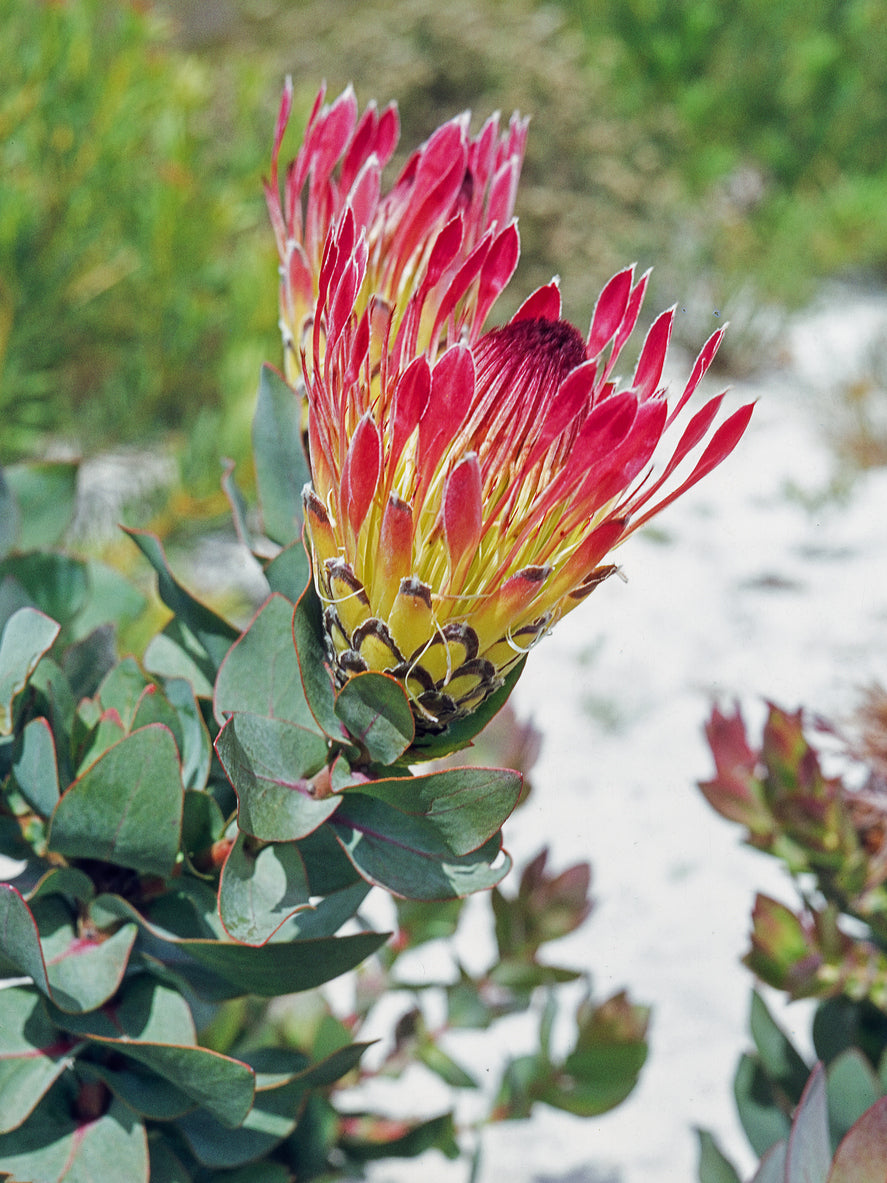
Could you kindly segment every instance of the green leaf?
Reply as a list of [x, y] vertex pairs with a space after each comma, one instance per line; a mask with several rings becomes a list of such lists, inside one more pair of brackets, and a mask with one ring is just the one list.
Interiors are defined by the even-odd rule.
[[507, 874], [512, 861], [506, 854], [498, 867], [493, 867], [502, 852], [499, 834], [475, 852], [459, 857], [450, 854], [438, 832], [423, 819], [404, 817], [381, 803], [355, 794], [349, 796], [347, 814], [342, 812], [344, 805], [328, 824], [356, 869], [368, 882], [381, 886], [396, 895], [423, 900], [450, 899], [494, 886]]
[[[172, 1151], [165, 1140], [161, 1140], [163, 1135], [156, 1132], [149, 1139], [150, 1171], [150, 1183], [193, 1183], [192, 1175], [186, 1170], [181, 1161]], [[288, 1174], [281, 1183], [291, 1183]], [[276, 1179], [269, 1177], [268, 1183], [277, 1183]], [[234, 1183], [233, 1178], [224, 1180], [224, 1183]]]
[[5, 558], [15, 545], [18, 538], [21, 514], [13, 492], [9, 485], [4, 472], [0, 467], [0, 559]]
[[154, 675], [164, 678], [182, 678], [190, 683], [197, 698], [212, 699], [216, 669], [197, 637], [179, 618], [174, 617], [161, 632], [153, 637], [146, 648], [144, 656], [144, 668]]
[[301, 401], [279, 374], [266, 364], [261, 371], [256, 411], [253, 423], [252, 436], [258, 490], [265, 533], [274, 541], [285, 546], [297, 540], [301, 534], [302, 488], [311, 479], [301, 440]]
[[409, 700], [401, 684], [389, 675], [368, 671], [357, 674], [348, 680], [336, 696], [334, 710], [351, 734], [367, 752], [373, 762], [388, 765], [398, 759], [412, 743], [415, 733], [415, 724]]
[[225, 821], [215, 797], [206, 792], [186, 789], [183, 804], [182, 835], [181, 846], [184, 853], [190, 857], [207, 850], [221, 837], [225, 828]]
[[475, 1089], [479, 1087], [477, 1081], [457, 1063], [437, 1044], [430, 1039], [420, 1043], [417, 1053], [419, 1059], [427, 1068], [438, 1076], [451, 1087], [465, 1089]]
[[42, 816], [48, 817], [59, 800], [59, 782], [54, 738], [48, 721], [42, 717], [34, 719], [27, 725], [19, 738], [13, 760], [12, 772], [16, 783], [25, 800]]
[[348, 972], [376, 951], [388, 937], [386, 933], [359, 933], [350, 936], [300, 940], [285, 944], [272, 942], [258, 948], [215, 941], [184, 941], [179, 944], [194, 960], [237, 986], [239, 993], [253, 993], [266, 997], [298, 992], [316, 987]]
[[502, 687], [487, 698], [473, 712], [449, 725], [445, 732], [418, 737], [414, 743], [410, 754], [416, 761], [437, 759], [470, 746], [472, 741], [504, 706], [525, 667], [527, 657], [523, 657], [506, 676]]
[[367, 1048], [371, 1046], [371, 1041], [344, 1045], [327, 1056], [298, 1071], [293, 1078], [306, 1088], [328, 1088], [356, 1067]]
[[78, 464], [74, 462], [31, 462], [8, 466], [4, 474], [10, 490], [14, 495], [20, 510], [19, 521], [18, 550], [40, 550], [52, 547], [59, 543], [71, 522], [75, 507]]
[[734, 1079], [734, 1094], [741, 1124], [756, 1154], [762, 1155], [777, 1142], [787, 1137], [790, 1129], [790, 1120], [778, 1106], [770, 1080], [752, 1057], [744, 1054], [740, 1059]]
[[887, 1096], [876, 1102], [855, 1124], [838, 1147], [827, 1183], [883, 1183], [887, 1175]]
[[320, 734], [289, 722], [244, 713], [233, 715], [217, 737], [216, 751], [238, 797], [238, 825], [241, 830], [264, 841], [289, 841], [305, 837], [324, 822], [338, 807], [341, 799], [335, 796], [320, 800], [312, 798], [307, 778], [323, 767], [327, 754], [327, 742]]
[[264, 567], [264, 573], [272, 592], [280, 593], [294, 605], [303, 593], [311, 578], [310, 562], [303, 543], [299, 540], [284, 548]]
[[773, 1018], [758, 992], [753, 990], [751, 1002], [750, 1030], [764, 1070], [777, 1087], [795, 1104], [799, 1101], [810, 1073], [810, 1069]]
[[62, 658], [63, 668], [72, 688], [72, 692], [77, 700], [94, 696], [102, 679], [110, 672], [117, 660], [117, 656], [114, 625], [102, 624], [74, 644], [67, 647]]
[[88, 589], [86, 563], [66, 555], [44, 552], [34, 552], [10, 557], [0, 563], [0, 581], [5, 576], [11, 576], [25, 591], [32, 605], [63, 625], [67, 625], [78, 613], [86, 600]]
[[805, 1089], [793, 1121], [787, 1149], [785, 1183], [827, 1183], [832, 1157], [829, 1137], [825, 1071], [820, 1063], [814, 1070]]
[[179, 725], [177, 735], [182, 771], [183, 784], [186, 790], [202, 790], [206, 785], [211, 765], [212, 749], [209, 733], [191, 683], [183, 678], [169, 678], [165, 685], [165, 696], [177, 714]]
[[132, 538], [156, 572], [158, 579], [158, 592], [165, 605], [179, 617], [197, 640], [209, 658], [214, 668], [218, 669], [232, 643], [237, 639], [238, 633], [231, 625], [194, 597], [174, 578], [170, 569], [160, 540], [149, 531], [126, 528], [125, 532]]
[[232, 514], [234, 529], [239, 542], [244, 546], [251, 550], [250, 533], [247, 520], [249, 509], [246, 499], [238, 485], [234, 476], [236, 461], [229, 459], [223, 459], [223, 474], [220, 481], [221, 487], [228, 501]]
[[26, 893], [25, 898], [29, 904], [41, 898], [59, 894], [68, 896], [79, 902], [88, 902], [95, 896], [95, 889], [92, 880], [83, 872], [76, 868], [68, 866], [52, 867], [41, 877], [30, 892]]
[[12, 730], [12, 712], [14, 699], [26, 684], [41, 658], [51, 647], [60, 631], [60, 626], [45, 614], [33, 608], [25, 607], [20, 609], [8, 620], [0, 638], [0, 735], [9, 735]]
[[176, 1123], [197, 1159], [207, 1167], [236, 1167], [261, 1159], [294, 1130], [298, 1119], [300, 1102], [305, 1094], [305, 1087], [296, 1081], [280, 1087], [257, 1092], [251, 1109], [237, 1129], [227, 1129], [207, 1112], [196, 1112], [185, 1117]]
[[[204, 1183], [257, 1183], [254, 1165], [250, 1164], [233, 1171], [223, 1170], [206, 1178], [201, 1177]], [[261, 1183], [293, 1183], [294, 1176], [288, 1168], [279, 1162], [263, 1161], [261, 1165]], [[154, 1183], [154, 1177], [152, 1173], [152, 1183]], [[177, 1179], [171, 1183], [178, 1183]], [[157, 1183], [163, 1183], [162, 1179]]]
[[2, 1021], [0, 1025], [0, 1134], [5, 1134], [21, 1125], [58, 1077], [68, 1068], [75, 1050], [70, 1041], [60, 1036], [58, 1029], [49, 1021], [43, 1009], [40, 993], [29, 987], [12, 987], [2, 991]]
[[298, 842], [307, 870], [312, 895], [326, 896], [360, 884], [368, 888], [337, 840], [330, 826], [324, 825]]
[[110, 623], [118, 628], [135, 620], [147, 607], [146, 597], [124, 576], [109, 565], [89, 558], [86, 563], [88, 586], [88, 597], [75, 622], [75, 632], [78, 637], [85, 637], [101, 626]]
[[583, 1048], [567, 1057], [563, 1068], [554, 1081], [540, 1090], [538, 1096], [540, 1100], [556, 1108], [584, 1117], [593, 1116], [606, 1112], [621, 1103], [631, 1092], [635, 1086], [647, 1055], [647, 1046], [644, 1041], [624, 1043], [602, 1043], [596, 1047]]
[[838, 1143], [856, 1122], [884, 1093], [880, 1080], [866, 1057], [856, 1047], [842, 1052], [827, 1068], [827, 1087], [830, 1129], [833, 1142]]
[[292, 636], [293, 606], [281, 594], [272, 594], [265, 602], [228, 653], [220, 668], [214, 692], [214, 709], [217, 720], [221, 726], [229, 713], [244, 712], [286, 720], [316, 732], [317, 728], [305, 698]]
[[699, 1141], [699, 1156], [698, 1183], [742, 1183], [735, 1169], [729, 1161], [723, 1154], [712, 1136], [708, 1131], [697, 1129], [697, 1133]]
[[140, 1119], [126, 1105], [114, 1100], [106, 1114], [97, 1119], [78, 1122], [71, 1116], [74, 1101], [73, 1083], [63, 1078], [38, 1107], [26, 1125], [0, 1138], [0, 1173], [7, 1172], [16, 1183], [26, 1180], [31, 1183], [93, 1183], [97, 1180], [125, 1179], [129, 1183], [149, 1183], [146, 1131]]
[[241, 832], [230, 851], [222, 871], [219, 888], [219, 911], [226, 930], [235, 940], [254, 946], [263, 945], [292, 914], [309, 906], [309, 889], [303, 861], [296, 845], [292, 842], [274, 843], [253, 851], [251, 842]]
[[371, 781], [345, 793], [343, 808], [348, 809], [357, 793], [383, 802], [393, 810], [409, 817], [426, 819], [454, 854], [463, 855], [475, 850], [498, 832], [516, 805], [522, 782], [521, 775], [510, 770], [466, 767], [418, 776]]
[[313, 716], [322, 731], [345, 749], [347, 757], [352, 758], [359, 756], [358, 748], [348, 742], [340, 720], [335, 711], [335, 695], [331, 671], [323, 637], [323, 627], [320, 603], [312, 582], [310, 583], [296, 605], [292, 621], [292, 630], [305, 698]]
[[254, 1095], [254, 1074], [242, 1062], [198, 1046], [188, 1006], [178, 993], [152, 979], [133, 979], [112, 1006], [81, 1016], [55, 1015], [58, 1025], [72, 1033], [139, 1063], [165, 1079], [225, 1124], [236, 1125], [246, 1116]]
[[[354, 883], [324, 896], [312, 908], [301, 911], [291, 918], [274, 936], [274, 941], [302, 940], [332, 936], [350, 919], [354, 916], [371, 888], [365, 881], [357, 877]], [[299, 843], [300, 850], [304, 850], [304, 843]]]
[[58, 1013], [50, 1007], [50, 1012], [57, 1025], [75, 1036], [108, 1039], [123, 1038], [127, 1040], [155, 1044], [196, 1045], [196, 1030], [188, 1003], [178, 992], [146, 976], [129, 978], [111, 1005], [87, 1014], [75, 1015]]
[[134, 732], [109, 749], [70, 786], [59, 802], [52, 817], [48, 847], [70, 857], [96, 858], [165, 878], [171, 874], [179, 847], [183, 792], [178, 753], [172, 733], [163, 725], [152, 725]]
[[139, 666], [135, 658], [130, 656], [125, 658], [113, 667], [103, 680], [99, 688], [97, 697], [102, 709], [116, 711], [120, 718], [124, 730], [128, 732], [132, 729], [134, 719], [146, 689], [151, 683]]
[[196, 1108], [196, 1102], [184, 1091], [176, 1087], [166, 1078], [149, 1069], [135, 1060], [117, 1057], [112, 1068], [103, 1063], [81, 1061], [78, 1066], [79, 1074], [87, 1079], [99, 1080], [107, 1086], [113, 1095], [135, 1110], [140, 1116], [157, 1121], [169, 1121], [180, 1117]]
[[[32, 979], [36, 987], [54, 1002], [60, 1010], [70, 1013], [90, 1010], [102, 1005], [119, 988], [137, 932], [136, 925], [126, 924], [105, 941], [89, 941], [77, 937], [69, 911], [57, 897], [36, 901], [32, 910], [12, 885], [0, 884], [0, 952], [13, 966]], [[44, 923], [42, 942], [37, 917]]]

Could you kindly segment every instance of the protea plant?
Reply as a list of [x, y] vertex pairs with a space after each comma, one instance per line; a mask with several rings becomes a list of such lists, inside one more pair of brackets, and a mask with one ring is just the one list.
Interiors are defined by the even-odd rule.
[[492, 695], [537, 640], [616, 569], [607, 556], [619, 543], [720, 463], [734, 449], [749, 420], [752, 406], [743, 406], [716, 426], [722, 393], [692, 412], [690, 402], [723, 337], [721, 329], [707, 340], [679, 397], [670, 403], [661, 380], [675, 310], [659, 315], [648, 332], [632, 379], [620, 385], [613, 369], [638, 320], [648, 276], [626, 267], [604, 286], [586, 335], [564, 320], [556, 281], [535, 291], [506, 325], [484, 330], [489, 309], [514, 272], [520, 244], [511, 214], [526, 125], [515, 115], [503, 137], [494, 119], [472, 140], [465, 117], [444, 124], [411, 158], [388, 194], [381, 193], [380, 170], [393, 149], [397, 122], [390, 108], [379, 117], [371, 107], [360, 121], [350, 90], [327, 109], [318, 95], [301, 150], [287, 173], [283, 207], [277, 188], [277, 157], [291, 102], [287, 88], [279, 115], [268, 195], [281, 255], [281, 317], [290, 378], [304, 385], [312, 483], [304, 492], [307, 532], [335, 676], [341, 685], [354, 673], [375, 669], [399, 678], [411, 699], [418, 734], [441, 731]]

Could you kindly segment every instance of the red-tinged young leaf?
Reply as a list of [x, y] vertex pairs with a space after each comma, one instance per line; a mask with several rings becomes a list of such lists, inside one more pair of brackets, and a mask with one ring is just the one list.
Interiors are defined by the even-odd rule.
[[857, 1121], [838, 1146], [828, 1178], [828, 1183], [883, 1183], [887, 1176], [887, 1097], [882, 1097]]
[[287, 842], [305, 837], [325, 821], [338, 807], [339, 798], [315, 799], [308, 781], [326, 763], [327, 743], [316, 733], [287, 722], [239, 712], [232, 716], [216, 739], [216, 751], [238, 797], [238, 827], [242, 831], [266, 842]]
[[230, 850], [222, 871], [219, 887], [219, 913], [225, 929], [234, 940], [253, 946], [263, 946], [290, 916], [310, 906], [308, 882], [302, 857], [295, 842], [272, 843], [253, 850], [254, 843], [241, 833]]
[[304, 694], [296, 653], [289, 641], [292, 628], [293, 606], [282, 594], [272, 594], [260, 608], [226, 656], [219, 670], [214, 691], [214, 714], [220, 727], [231, 713], [244, 712], [287, 721], [319, 734]]
[[764, 981], [781, 989], [786, 989], [796, 995], [815, 975], [823, 957], [812, 942], [801, 920], [788, 907], [771, 898], [758, 893], [752, 915], [751, 949], [744, 959], [745, 964]]
[[49, 836], [49, 848], [71, 857], [99, 858], [143, 873], [169, 877], [179, 848], [183, 791], [178, 751], [172, 733], [163, 725], [152, 725], [134, 732], [112, 747], [76, 779], [58, 803], [52, 817]]
[[23, 607], [14, 613], [5, 624], [0, 641], [0, 735], [9, 735], [12, 731], [14, 699], [22, 690], [42, 657], [51, 647], [60, 631], [60, 625], [35, 608]]
[[79, 1121], [72, 1116], [76, 1103], [75, 1082], [63, 1078], [34, 1112], [26, 1125], [0, 1138], [0, 1174], [7, 1174], [17, 1183], [91, 1183], [97, 1180], [125, 1179], [127, 1183], [149, 1183], [149, 1167], [146, 1131], [141, 1121], [129, 1107], [115, 1100], [103, 1116]]
[[457, 1159], [461, 1153], [457, 1144], [452, 1114], [448, 1113], [420, 1123], [363, 1115], [344, 1119], [342, 1123], [343, 1131], [340, 1144], [352, 1161], [364, 1162], [387, 1158], [413, 1158], [431, 1149], [439, 1149], [448, 1159]]

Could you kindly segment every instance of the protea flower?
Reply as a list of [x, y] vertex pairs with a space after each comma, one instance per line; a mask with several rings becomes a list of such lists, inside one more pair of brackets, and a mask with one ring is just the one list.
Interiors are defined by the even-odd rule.
[[[678, 399], [671, 406], [661, 381], [674, 311], [666, 311], [650, 327], [632, 379], [622, 389], [610, 375], [638, 319], [647, 279], [628, 267], [612, 278], [599, 297], [586, 337], [563, 318], [555, 281], [535, 291], [506, 325], [482, 331], [487, 311], [515, 267], [518, 243], [510, 214], [525, 125], [513, 118], [509, 135], [497, 142], [494, 123], [471, 142], [464, 120], [447, 123], [414, 155], [387, 198], [379, 196], [377, 157], [367, 152], [358, 168], [356, 145], [378, 138], [386, 116], [363, 116], [375, 132], [357, 135], [353, 97], [347, 92], [328, 112], [316, 113], [287, 182], [286, 218], [290, 227], [326, 227], [322, 248], [315, 228], [310, 251], [287, 244], [284, 263], [299, 257], [298, 285], [284, 272], [282, 307], [285, 341], [300, 340], [298, 371], [305, 382], [312, 486], [305, 490], [306, 527], [334, 672], [341, 683], [360, 670], [382, 670], [401, 680], [413, 705], [418, 733], [440, 731], [484, 702], [536, 641], [616, 569], [606, 558], [619, 543], [720, 463], [733, 450], [749, 421], [751, 406], [742, 407], [713, 430], [724, 395], [709, 399], [691, 416], [689, 404], [723, 337], [722, 329], [707, 340]], [[457, 145], [458, 172], [442, 184], [443, 138]], [[348, 108], [337, 140], [324, 133], [340, 105]], [[288, 107], [285, 94], [275, 147], [275, 161]], [[313, 160], [316, 168], [301, 212], [302, 190]], [[343, 157], [336, 182], [332, 166]]]
[[360, 314], [372, 299], [377, 327], [397, 328], [412, 291], [421, 285], [422, 323], [413, 326], [412, 350], [435, 344], [448, 323], [474, 337], [517, 264], [519, 243], [512, 215], [528, 124], [514, 114], [505, 133], [500, 135], [498, 115], [491, 116], [475, 139], [468, 136], [469, 112], [443, 124], [408, 160], [396, 182], [384, 198], [381, 194], [381, 173], [396, 147], [400, 129], [394, 104], [380, 112], [371, 103], [359, 119], [357, 101], [350, 86], [327, 108], [324, 87], [317, 95], [299, 152], [286, 171], [282, 205], [279, 184], [279, 152], [292, 107], [292, 83], [287, 79], [278, 118], [266, 197], [280, 260], [280, 325], [284, 341], [286, 376], [295, 385], [301, 377], [301, 351], [310, 347], [324, 254], [346, 208], [351, 210], [362, 237], [362, 282], [351, 290], [352, 271], [342, 291], [323, 293]]

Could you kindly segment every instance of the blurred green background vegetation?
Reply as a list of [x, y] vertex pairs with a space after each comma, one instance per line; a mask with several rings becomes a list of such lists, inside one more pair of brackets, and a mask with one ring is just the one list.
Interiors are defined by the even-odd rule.
[[[650, 310], [677, 301], [687, 311], [680, 328], [697, 345], [712, 324], [713, 309], [742, 320], [744, 308], [775, 309], [807, 299], [823, 277], [850, 274], [883, 281], [887, 259], [887, 0], [622, 0], [405, 0], [158, 0], [155, 5], [108, 0], [0, 1], [0, 462], [64, 441], [88, 451], [116, 443], [172, 439], [186, 484], [199, 492], [217, 484], [219, 455], [246, 456], [258, 365], [280, 356], [276, 328], [276, 262], [261, 193], [282, 78], [292, 72], [297, 92], [290, 151], [321, 79], [333, 94], [353, 80], [360, 101], [398, 99], [406, 149], [428, 135], [442, 119], [470, 106], [479, 120], [492, 110], [520, 108], [534, 117], [518, 203], [524, 254], [506, 313], [535, 285], [561, 273], [567, 314], [586, 324], [602, 281], [627, 261], [656, 265]], [[738, 333], [728, 363], [747, 368], [761, 357], [768, 333]]]

